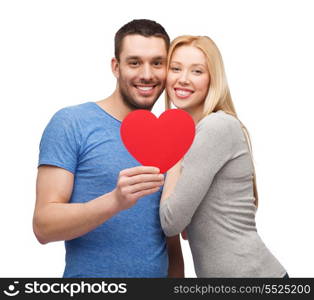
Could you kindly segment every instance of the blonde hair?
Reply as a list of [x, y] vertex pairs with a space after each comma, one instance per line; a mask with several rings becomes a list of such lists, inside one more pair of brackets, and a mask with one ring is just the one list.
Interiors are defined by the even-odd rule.
[[[203, 118], [211, 113], [222, 109], [224, 112], [233, 116], [239, 120], [251, 155], [253, 167], [253, 190], [256, 208], [258, 205], [258, 194], [257, 189], [255, 169], [253, 160], [251, 140], [248, 131], [239, 119], [236, 113], [228, 85], [222, 58], [219, 50], [215, 43], [207, 36], [195, 36], [186, 35], [178, 37], [171, 42], [168, 57], [167, 69], [168, 71], [173, 52], [179, 47], [185, 45], [193, 46], [201, 50], [207, 58], [207, 65], [210, 78], [210, 83], [207, 95], [205, 99], [202, 117]], [[165, 103], [166, 109], [171, 109], [171, 102], [167, 93], [166, 92]]]

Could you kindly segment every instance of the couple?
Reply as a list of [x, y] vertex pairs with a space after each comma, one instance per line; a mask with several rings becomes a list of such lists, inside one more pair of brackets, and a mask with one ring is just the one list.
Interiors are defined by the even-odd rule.
[[[111, 96], [98, 102], [89, 102], [62, 109], [53, 116], [46, 128], [41, 139], [33, 227], [35, 235], [40, 243], [64, 240], [66, 249], [66, 265], [63, 277], [184, 277], [184, 266], [179, 236], [182, 231], [188, 237], [198, 277], [286, 277], [286, 271], [265, 246], [256, 231], [255, 216], [257, 201], [257, 192], [248, 136], [244, 127], [237, 118], [228, 88], [221, 56], [215, 44], [207, 37], [180, 36], [170, 44], [168, 35], [161, 25], [151, 20], [133, 20], [119, 29], [115, 36], [115, 56], [112, 60], [112, 71], [117, 80], [117, 87]], [[127, 152], [120, 139], [120, 124], [128, 113], [136, 109], [151, 109], [166, 86], [166, 107], [170, 108], [171, 103], [190, 114], [196, 125], [196, 134], [193, 144], [183, 159], [167, 172], [166, 179], [155, 166], [142, 166]]]

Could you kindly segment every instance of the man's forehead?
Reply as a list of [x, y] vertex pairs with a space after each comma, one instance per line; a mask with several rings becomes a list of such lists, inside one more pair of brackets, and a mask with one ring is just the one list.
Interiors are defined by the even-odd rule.
[[125, 57], [145, 57], [149, 58], [156, 57], [165, 57], [167, 54], [166, 44], [163, 38], [157, 37], [146, 37], [139, 35], [127, 35], [122, 42], [122, 48], [121, 55]]

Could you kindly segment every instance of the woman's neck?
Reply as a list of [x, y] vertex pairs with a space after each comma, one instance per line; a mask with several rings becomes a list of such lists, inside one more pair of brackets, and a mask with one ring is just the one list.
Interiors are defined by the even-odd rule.
[[203, 117], [203, 106], [200, 107], [187, 109], [184, 110], [188, 113], [189, 113], [193, 120], [194, 120], [196, 126], [197, 124]]

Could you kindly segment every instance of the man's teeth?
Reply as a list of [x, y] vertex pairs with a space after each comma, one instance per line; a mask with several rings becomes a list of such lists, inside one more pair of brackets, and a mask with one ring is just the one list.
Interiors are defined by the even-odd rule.
[[192, 92], [191, 91], [181, 90], [176, 90], [176, 93], [180, 96], [187, 96], [191, 94]]
[[141, 86], [137, 86], [138, 89], [145, 91], [146, 91], [150, 90], [154, 87], [150, 86], [145, 87]]

